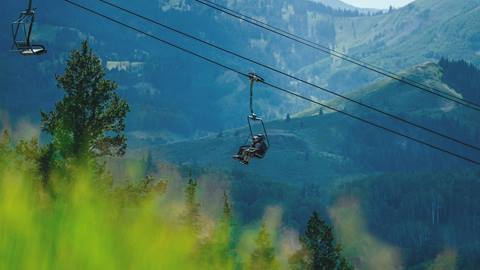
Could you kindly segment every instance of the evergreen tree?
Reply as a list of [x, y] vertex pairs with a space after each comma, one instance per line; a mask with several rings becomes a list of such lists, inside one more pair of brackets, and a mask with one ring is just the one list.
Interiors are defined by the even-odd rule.
[[[13, 154], [13, 149], [11, 140], [10, 135], [7, 129], [5, 129], [2, 133], [0, 137], [0, 165], [3, 165], [7, 163], [11, 157], [12, 152]], [[3, 168], [0, 167], [0, 172], [1, 174]]]
[[272, 242], [271, 237], [267, 230], [265, 223], [263, 223], [255, 241], [256, 247], [251, 255], [251, 259], [249, 269], [252, 270], [269, 270], [278, 268], [275, 259], [275, 250]]
[[65, 94], [63, 99], [55, 105], [55, 110], [47, 114], [42, 112], [42, 129], [52, 136], [52, 144], [55, 148], [44, 152], [51, 155], [57, 155], [62, 159], [75, 158], [79, 160], [86, 158], [104, 156], [122, 156], [126, 149], [126, 137], [123, 132], [125, 128], [125, 118], [129, 108], [126, 102], [119, 97], [115, 90], [117, 86], [115, 82], [104, 79], [105, 72], [98, 57], [93, 54], [85, 40], [80, 49], [71, 52], [64, 74], [57, 77], [58, 86], [64, 90]]
[[232, 255], [228, 253], [234, 250], [233, 249], [234, 246], [232, 241], [233, 223], [233, 214], [228, 194], [224, 191], [223, 202], [224, 200], [223, 206], [223, 210], [222, 217], [220, 222], [219, 231], [219, 245], [221, 246], [222, 252], [225, 256]]
[[54, 152], [54, 148], [53, 144], [50, 144], [40, 149], [40, 152], [38, 160], [38, 166], [40, 173], [41, 181], [42, 183], [46, 188], [49, 183], [50, 172], [52, 171], [54, 160], [53, 161]]
[[29, 175], [32, 180], [37, 178], [38, 172], [38, 165], [39, 147], [38, 138], [34, 137], [29, 140], [24, 140], [22, 139], [16, 142], [12, 138], [9, 131], [5, 129], [0, 136], [0, 175], [4, 169], [9, 168], [14, 170], [18, 172], [25, 172]]
[[317, 212], [314, 212], [308, 223], [306, 231], [302, 241], [305, 245], [310, 254], [311, 258], [312, 268], [316, 270], [329, 270], [334, 269], [337, 261], [339, 257], [337, 252], [339, 251], [338, 247], [334, 245], [334, 238], [332, 230], [319, 216]]
[[229, 197], [227, 193], [228, 192], [224, 192], [223, 197], [223, 214], [222, 219], [225, 221], [231, 221], [232, 217], [233, 216], [231, 207]]
[[223, 197], [224, 201], [222, 216], [219, 223], [212, 236], [202, 247], [204, 251], [203, 257], [205, 258], [206, 266], [210, 269], [233, 269], [234, 263], [234, 244], [232, 236], [232, 229], [233, 225], [232, 218], [232, 211], [227, 193], [225, 192]]
[[461, 94], [467, 100], [478, 103], [480, 102], [480, 70], [474, 65], [463, 60], [458, 61], [442, 58], [438, 61], [442, 69], [442, 81], [447, 84]]
[[346, 258], [342, 256], [340, 259], [340, 261], [337, 269], [342, 270], [354, 270], [354, 267], [348, 262]]
[[152, 156], [152, 154], [150, 150], [149, 151], [148, 149], [146, 158], [144, 162], [145, 162], [145, 174], [146, 176], [150, 176], [156, 172], [157, 170], [157, 168]]
[[7, 129], [5, 129], [0, 137], [0, 157], [4, 157], [9, 149], [11, 149], [11, 140], [9, 132]]
[[290, 258], [291, 269], [322, 270], [349, 270], [353, 269], [341, 254], [341, 247], [335, 244], [335, 241], [332, 228], [326, 224], [326, 222], [321, 219], [317, 212], [314, 212], [308, 222], [308, 224], [304, 234], [300, 239], [302, 247], [300, 251], [299, 251]]
[[288, 115], [287, 113], [285, 121], [288, 122], [292, 121], [291, 120], [291, 117], [289, 113]]
[[196, 232], [200, 231], [199, 230], [200, 205], [197, 201], [196, 195], [197, 187], [197, 182], [190, 176], [185, 192], [185, 208], [186, 206], [185, 215], [185, 224]]

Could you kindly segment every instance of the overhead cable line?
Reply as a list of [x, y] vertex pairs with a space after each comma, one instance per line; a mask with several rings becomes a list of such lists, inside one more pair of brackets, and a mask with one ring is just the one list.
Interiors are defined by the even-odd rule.
[[357, 100], [320, 86], [307, 81], [307, 80], [297, 77], [265, 64], [253, 59], [246, 57], [235, 52], [224, 48], [187, 33], [164, 24], [154, 19], [145, 16], [105, 0], [97, 0], [120, 10], [144, 20], [191, 39], [206, 45], [239, 58], [267, 69], [292, 79], [303, 83], [343, 99], [381, 114], [414, 127], [467, 147], [480, 152], [480, 147], [474, 145], [432, 129], [421, 125], [393, 114], [367, 104]]
[[[303, 96], [299, 94], [274, 85], [264, 81], [262, 83], [272, 88], [304, 100], [308, 101], [344, 115], [388, 132], [399, 136], [418, 143], [428, 147], [476, 165], [480, 165], [480, 162], [429, 143], [420, 139], [415, 138], [392, 129], [385, 127], [381, 125], [333, 107]], [[162, 39], [152, 34], [146, 32], [140, 29], [127, 24], [99, 12], [77, 3], [69, 0], [63, 0], [72, 5], [117, 24], [132, 30], [143, 35], [151, 38], [189, 54], [213, 64], [243, 76], [249, 78], [249, 75], [236, 69], [209, 58], [170, 42]]]
[[454, 95], [419, 82], [394, 73], [382, 68], [337, 51], [284, 30], [241, 13], [229, 8], [208, 0], [192, 0], [201, 4], [251, 24], [281, 36], [330, 55], [359, 66], [387, 77], [403, 83], [428, 93], [459, 104], [480, 112], [480, 104], [458, 97]]
[[407, 135], [390, 128], [381, 125], [373, 122], [364, 118], [358, 117], [353, 114], [333, 107], [317, 101], [311, 98], [306, 97], [294, 92], [271, 84], [267, 82], [262, 82], [266, 85], [296, 97], [310, 102], [321, 106], [331, 110], [342, 114], [354, 119], [370, 125], [383, 130], [410, 140], [437, 150], [464, 160], [477, 165], [480, 165], [480, 162], [461, 155], [437, 146], [433, 144], [420, 139], [415, 138], [411, 136]]

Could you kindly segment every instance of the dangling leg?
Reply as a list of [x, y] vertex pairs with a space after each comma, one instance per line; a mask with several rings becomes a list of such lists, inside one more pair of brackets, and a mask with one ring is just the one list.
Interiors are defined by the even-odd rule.
[[254, 157], [255, 152], [254, 148], [250, 147], [246, 147], [244, 150], [243, 159], [242, 163], [246, 165], [248, 165], [250, 160]]
[[239, 149], [237, 154], [232, 157], [235, 159], [241, 161], [243, 161], [246, 153], [246, 149], [248, 149], [248, 146], [241, 146]]

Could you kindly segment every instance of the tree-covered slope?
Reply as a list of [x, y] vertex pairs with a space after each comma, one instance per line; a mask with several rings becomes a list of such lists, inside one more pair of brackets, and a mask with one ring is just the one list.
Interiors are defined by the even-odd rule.
[[317, 2], [318, 2], [330, 7], [341, 10], [345, 10], [358, 11], [362, 13], [374, 13], [379, 11], [378, 9], [368, 8], [359, 8], [338, 0], [312, 0], [310, 1]]
[[[357, 181], [341, 186], [333, 197], [333, 201], [344, 200], [355, 202], [362, 213], [369, 231], [396, 249], [401, 255], [401, 264], [407, 269], [477, 269], [480, 262], [479, 252], [480, 246], [479, 232], [480, 228], [480, 212], [478, 196], [480, 190], [479, 171], [471, 171], [425, 174], [393, 174], [365, 177]], [[444, 262], [443, 268], [434, 268], [443, 260], [448, 259], [450, 253], [449, 261]]]
[[[49, 1], [33, 2], [38, 11], [33, 36], [34, 41], [47, 45], [49, 53], [43, 57], [23, 58], [9, 51], [11, 43], [10, 33], [5, 31], [0, 34], [0, 66], [3, 71], [0, 78], [2, 97], [0, 101], [0, 110], [7, 111], [13, 120], [26, 117], [38, 122], [38, 110], [48, 110], [59, 95], [54, 82], [54, 75], [59, 73], [68, 53], [84, 39], [89, 39], [96, 53], [100, 55], [109, 72], [108, 76], [118, 82], [123, 96], [127, 98], [132, 107], [127, 126], [130, 131], [146, 132], [151, 138], [164, 131], [183, 136], [193, 136], [240, 125], [242, 121], [235, 115], [242, 110], [244, 87], [248, 82], [244, 79], [164, 45], [74, 7], [65, 2]], [[281, 38], [273, 36], [257, 28], [237, 21], [193, 1], [111, 1], [139, 13], [223, 47], [232, 50], [288, 72], [293, 72], [314, 59], [320, 59], [325, 56], [311, 56], [303, 50], [296, 51], [296, 46]], [[291, 30], [325, 44], [331, 44], [334, 40], [333, 18], [337, 13], [343, 16], [349, 12], [336, 11], [329, 7], [309, 1], [279, 3], [275, 1], [256, 1], [255, 5], [245, 5], [238, 3], [230, 7], [237, 8], [258, 18]], [[199, 44], [96, 1], [83, 1], [82, 4], [187, 48], [230, 65], [245, 72], [260, 70], [253, 65]], [[268, 117], [272, 119], [301, 107], [287, 99], [280, 99], [274, 95], [261, 97], [270, 109]], [[23, 2], [8, 0], [0, 11], [0, 22], [4, 25], [9, 25], [25, 7]]]
[[[371, 17], [337, 17], [335, 21], [335, 49], [387, 69], [394, 71], [398, 71], [426, 61], [438, 60], [442, 57], [454, 59], [464, 59], [476, 65], [480, 64], [480, 22], [480, 2], [476, 0], [457, 1], [453, 0], [418, 0], [402, 8]], [[359, 84], [365, 84], [379, 77], [374, 74], [358, 68], [348, 63], [333, 59], [328, 60], [324, 59], [303, 69], [303, 73], [311, 76], [316, 75], [323, 83], [347, 92]]]
[[[242, 169], [248, 172], [258, 174], [281, 181], [314, 181], [326, 184], [345, 177], [378, 172], [446, 170], [469, 167], [471, 164], [398, 136], [370, 126], [340, 114], [326, 110], [319, 114], [320, 108], [313, 108], [288, 121], [282, 120], [267, 123], [271, 144], [271, 149], [264, 160], [256, 160], [249, 166]], [[479, 137], [478, 112], [428, 94], [399, 83], [385, 80], [352, 93], [350, 97], [408, 120], [474, 145], [480, 145]], [[189, 164], [206, 165], [215, 167], [234, 168], [241, 167], [231, 157], [248, 136], [247, 129], [240, 129], [223, 132], [217, 135], [198, 140], [160, 146], [154, 153], [156, 158]], [[390, 120], [383, 116], [356, 105], [339, 100], [332, 100], [330, 105], [413, 137], [478, 160], [478, 152], [394, 120]], [[444, 70], [436, 64], [428, 63], [411, 69], [403, 75], [424, 82], [455, 95], [461, 96], [461, 90], [456, 91], [441, 81]]]
[[[88, 38], [108, 69], [110, 78], [118, 81], [122, 94], [133, 107], [127, 123], [130, 137], [156, 143], [186, 137], [195, 137], [242, 125], [244, 117], [237, 117], [246, 111], [244, 104], [246, 81], [235, 75], [204, 63], [135, 33], [128, 31], [62, 2], [49, 0], [34, 3], [37, 8], [37, 24], [34, 31], [33, 39], [48, 46], [49, 53], [42, 57], [25, 59], [9, 52], [11, 40], [9, 31], [0, 32], [0, 65], [3, 71], [0, 77], [1, 89], [0, 110], [8, 112], [12, 121], [25, 118], [38, 122], [38, 110], [49, 110], [51, 104], [61, 96], [54, 83], [54, 74], [58, 74], [70, 50], [78, 45], [81, 40]], [[472, 0], [459, 3], [448, 0], [436, 1], [419, 1], [411, 5], [384, 15], [358, 16], [356, 12], [342, 11], [311, 1], [255, 1], [254, 5], [241, 2], [219, 2], [232, 8], [326, 46], [339, 49], [396, 70], [439, 57], [462, 58], [478, 64], [477, 2]], [[253, 58], [267, 64], [339, 91], [348, 92], [377, 78], [374, 74], [365, 72], [310, 49], [212, 10], [193, 1], [114, 1], [121, 5], [222, 46]], [[284, 84], [290, 81], [253, 65], [219, 53], [92, 0], [82, 3], [135, 26], [248, 72], [254, 70], [269, 79]], [[276, 119], [305, 108], [305, 104], [275, 94], [268, 93], [259, 96], [265, 109], [264, 116], [268, 119]], [[7, 26], [25, 6], [23, 2], [8, 0], [0, 11], [0, 21]], [[308, 94], [328, 98], [309, 88], [303, 88]]]

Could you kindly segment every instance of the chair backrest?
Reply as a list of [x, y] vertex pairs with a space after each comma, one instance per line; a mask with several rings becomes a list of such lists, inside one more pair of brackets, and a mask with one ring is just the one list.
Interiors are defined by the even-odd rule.
[[256, 153], [254, 153], [257, 158], [263, 158], [266, 154], [267, 150], [268, 152], [268, 147], [264, 140], [262, 141], [255, 144], [254, 143], [255, 152]]

